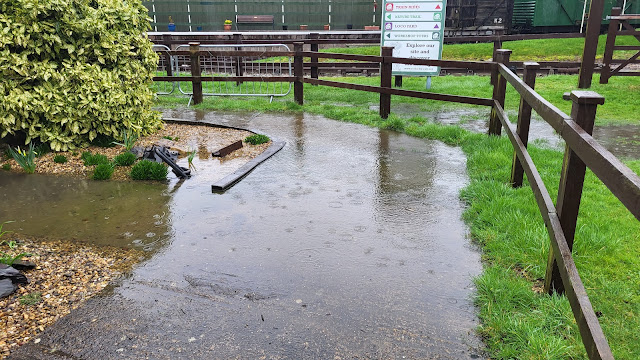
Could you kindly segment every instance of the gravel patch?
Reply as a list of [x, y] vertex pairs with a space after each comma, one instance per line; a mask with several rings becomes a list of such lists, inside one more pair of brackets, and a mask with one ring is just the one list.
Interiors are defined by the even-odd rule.
[[0, 246], [0, 250], [14, 256], [21, 253], [30, 253], [29, 257], [23, 258], [36, 264], [35, 269], [23, 271], [29, 280], [29, 284], [20, 286], [16, 292], [0, 300], [0, 357], [7, 357], [12, 350], [25, 343], [32, 340], [36, 341], [39, 333], [88, 299], [102, 290], [113, 281], [126, 272], [135, 264], [142, 260], [144, 253], [138, 250], [109, 247], [98, 247], [64, 241], [35, 239], [11, 233], [3, 236], [2, 241], [16, 241], [16, 246], [10, 250], [5, 242]]

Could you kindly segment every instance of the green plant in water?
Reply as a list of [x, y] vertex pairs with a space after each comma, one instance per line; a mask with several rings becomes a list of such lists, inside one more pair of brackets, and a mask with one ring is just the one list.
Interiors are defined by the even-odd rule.
[[253, 145], [257, 145], [269, 142], [270, 140], [271, 139], [267, 136], [262, 134], [255, 134], [245, 138], [245, 142]]
[[93, 175], [93, 179], [96, 180], [106, 180], [110, 179], [113, 174], [114, 170], [114, 166], [112, 164], [106, 163], [107, 164], [103, 163], [102, 164], [98, 164], [94, 170]]
[[30, 143], [28, 151], [23, 150], [18, 147], [14, 150], [13, 148], [9, 148], [10, 153], [13, 158], [26, 172], [31, 174], [35, 172], [35, 158], [36, 154], [33, 143]]
[[66, 156], [62, 155], [55, 155], [54, 158], [54, 162], [57, 163], [62, 164], [67, 162], [68, 160]]
[[6, 171], [9, 171], [11, 168], [11, 164], [7, 163], [6, 163], [2, 165], [2, 169]]
[[195, 171], [195, 167], [193, 164], [193, 159], [194, 159], [197, 152], [197, 150], [192, 150], [189, 154], [187, 159], [188, 161], [188, 165], [189, 169], [191, 169]]
[[126, 152], [118, 155], [114, 158], [113, 163], [117, 166], [132, 166], [137, 158], [136, 155], [130, 152]]
[[42, 300], [42, 293], [40, 292], [32, 292], [32, 293], [25, 295], [20, 298], [20, 304], [29, 306], [39, 304]]
[[132, 179], [137, 180], [156, 180], [161, 181], [166, 179], [168, 172], [168, 168], [164, 164], [160, 163], [153, 162], [148, 160], [142, 160], [134, 165], [131, 171], [130, 175]]
[[115, 142], [114, 140], [113, 144], [124, 146], [127, 151], [130, 151], [134, 146], [138, 138], [138, 135], [130, 129], [127, 129], [122, 131], [122, 142]]

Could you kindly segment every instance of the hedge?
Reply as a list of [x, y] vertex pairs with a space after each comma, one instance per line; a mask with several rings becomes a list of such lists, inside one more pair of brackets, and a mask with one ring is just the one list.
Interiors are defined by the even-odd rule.
[[23, 135], [26, 144], [35, 139], [50, 145], [53, 150], [63, 151], [84, 145], [100, 134], [120, 139], [124, 129], [131, 129], [141, 135], [149, 134], [161, 126], [159, 114], [151, 110], [153, 95], [150, 85], [156, 69], [157, 57], [145, 33], [149, 26], [146, 9], [139, 0], [0, 0], [0, 139], [10, 134]]

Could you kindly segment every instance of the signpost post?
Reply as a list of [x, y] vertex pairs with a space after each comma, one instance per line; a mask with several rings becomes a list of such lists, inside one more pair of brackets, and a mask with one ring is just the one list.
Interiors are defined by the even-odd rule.
[[[382, 16], [382, 29], [381, 46], [394, 47], [393, 56], [411, 58], [441, 60], [445, 18], [446, 0], [384, 0]], [[392, 75], [427, 76], [427, 88], [430, 88], [430, 77], [439, 74], [439, 66], [434, 66], [399, 64], [393, 63]]]

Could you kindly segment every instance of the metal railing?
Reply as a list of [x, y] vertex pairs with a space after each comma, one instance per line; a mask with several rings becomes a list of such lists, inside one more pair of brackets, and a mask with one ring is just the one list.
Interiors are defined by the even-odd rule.
[[[288, 95], [292, 90], [291, 82], [274, 82], [269, 78], [285, 76], [291, 77], [293, 72], [291, 59], [288, 55], [289, 47], [283, 44], [259, 44], [239, 45], [198, 45], [198, 69], [194, 71], [190, 50], [190, 45], [180, 45], [172, 52], [167, 52], [168, 48], [160, 50], [168, 55], [160, 58], [169, 58], [173, 75], [179, 77], [191, 75], [205, 77], [215, 77], [220, 81], [206, 81], [201, 84], [201, 96], [253, 96], [274, 98]], [[194, 87], [179, 81], [177, 88], [181, 94], [193, 97], [194, 93]], [[159, 62], [159, 70], [166, 68], [167, 60]], [[278, 61], [266, 61], [271, 57], [277, 56], [280, 54]], [[223, 77], [234, 78], [230, 81], [221, 81]], [[234, 79], [242, 76], [243, 80]]]

